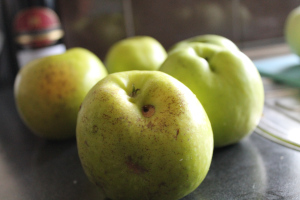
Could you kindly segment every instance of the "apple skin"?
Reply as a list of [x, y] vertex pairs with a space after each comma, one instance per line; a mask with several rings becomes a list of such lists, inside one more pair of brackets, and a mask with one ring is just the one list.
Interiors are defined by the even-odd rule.
[[21, 118], [31, 131], [38, 136], [44, 138], [57, 140], [75, 137], [76, 133], [76, 127], [77, 115], [80, 105], [88, 91], [101, 79], [107, 75], [107, 71], [102, 62], [91, 52], [82, 48], [73, 48], [62, 54], [49, 56], [34, 60], [23, 67], [17, 74], [14, 85], [14, 96], [17, 109]]
[[[77, 128], [77, 143], [79, 156], [84, 170], [90, 181], [100, 187], [108, 198], [137, 200], [144, 199], [179, 199], [196, 189], [205, 177], [210, 167], [213, 150], [213, 137], [210, 122], [201, 104], [193, 93], [183, 84], [174, 78], [162, 72], [156, 71], [128, 71], [111, 74], [96, 84], [88, 94], [83, 102], [78, 115]], [[144, 110], [144, 106], [154, 106], [149, 111]]]
[[197, 43], [189, 46], [171, 54], [162, 65], [160, 70], [176, 78], [190, 88], [196, 95], [203, 106], [210, 120], [214, 135], [214, 147], [221, 147], [236, 143], [249, 134], [255, 129], [261, 117], [264, 103], [264, 91], [261, 77], [252, 61], [246, 55], [239, 51], [232, 51], [213, 44], [205, 44]]
[[111, 73], [134, 70], [157, 70], [163, 62], [167, 56], [167, 53], [163, 46], [155, 39], [151, 37], [147, 36], [133, 36], [135, 37], [130, 37], [122, 40], [114, 44], [108, 51], [105, 60], [105, 65], [109, 73]]
[[180, 41], [172, 46], [168, 51], [169, 55], [170, 54], [174, 52], [191, 44], [196, 43], [214, 44], [225, 48], [232, 51], [239, 51], [239, 48], [236, 46], [237, 45], [227, 38], [219, 35], [210, 34], [206, 34], [204, 35], [200, 35], [193, 37]]
[[285, 22], [284, 29], [284, 36], [287, 43], [292, 51], [293, 52], [299, 56], [300, 56], [300, 37], [299, 39], [300, 31], [300, 6], [291, 11], [288, 15]]

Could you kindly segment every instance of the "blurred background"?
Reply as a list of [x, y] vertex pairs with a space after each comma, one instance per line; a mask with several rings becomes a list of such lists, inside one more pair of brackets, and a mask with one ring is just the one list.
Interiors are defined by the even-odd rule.
[[[203, 34], [216, 34], [224, 36], [235, 42], [250, 57], [254, 59], [266, 55], [264, 54], [288, 53], [289, 49], [285, 43], [283, 32], [285, 20], [290, 11], [294, 8], [300, 5], [300, 0], [171, 0], [153, 0], [149, 1], [129, 0], [43, 0], [58, 13], [65, 34], [63, 40], [67, 48], [76, 47], [83, 47], [89, 49], [103, 60], [108, 49], [111, 45], [117, 41], [130, 36], [139, 35], [148, 35], [157, 39], [167, 49], [174, 43], [187, 38]], [[8, 51], [11, 41], [11, 32], [7, 30], [11, 22], [10, 20], [20, 7], [21, 0], [1, 0], [1, 4], [0, 33], [0, 49], [1, 53], [0, 68], [0, 78], [1, 82], [10, 82], [13, 78], [16, 71], [10, 68], [14, 68], [13, 51]], [[3, 17], [3, 12], [7, 14]]]

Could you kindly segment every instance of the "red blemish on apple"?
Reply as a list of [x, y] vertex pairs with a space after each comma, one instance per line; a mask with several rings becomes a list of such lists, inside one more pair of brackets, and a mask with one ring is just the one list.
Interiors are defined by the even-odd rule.
[[179, 134], [179, 130], [178, 128], [176, 134], [174, 138], [177, 140], [177, 138]]
[[133, 162], [133, 161], [131, 156], [128, 156], [128, 158], [126, 162], [125, 163], [130, 170], [134, 173], [136, 174], [140, 174], [143, 173], [148, 172], [148, 170], [141, 166]]

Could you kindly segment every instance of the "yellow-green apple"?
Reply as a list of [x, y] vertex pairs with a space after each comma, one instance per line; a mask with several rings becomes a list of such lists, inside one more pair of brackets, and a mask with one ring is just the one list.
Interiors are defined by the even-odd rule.
[[178, 42], [171, 47], [168, 51], [169, 54], [187, 46], [194, 43], [198, 43], [213, 44], [223, 47], [232, 51], [239, 51], [239, 49], [236, 44], [227, 38], [220, 35], [208, 34], [204, 34], [206, 35], [200, 35], [183, 40]]
[[15, 102], [20, 116], [27, 126], [37, 135], [47, 139], [63, 139], [75, 137], [76, 133], [76, 125], [77, 115], [80, 105], [88, 91], [100, 80], [107, 75], [107, 71], [99, 58], [91, 52], [82, 48], [72, 48], [64, 53], [57, 55], [49, 56], [37, 59], [27, 64], [19, 71], [15, 80], [14, 91]]
[[90, 91], [82, 103], [78, 116], [76, 132], [78, 151], [83, 168], [90, 181], [100, 187], [108, 198], [137, 200], [146, 199], [179, 199], [195, 190], [204, 179], [210, 167], [213, 149], [213, 137], [210, 122], [201, 104], [195, 95], [184, 84], [172, 77], [162, 72], [156, 71], [134, 71], [119, 72], [111, 74], [97, 83]]
[[148, 36], [133, 36], [135, 37], [130, 37], [122, 40], [114, 44], [108, 51], [105, 60], [105, 64], [109, 73], [120, 72], [124, 71], [137, 70], [157, 70], [160, 66], [167, 56], [167, 53], [163, 46], [160, 43], [160, 42], [153, 38]]
[[300, 6], [298, 7], [293, 9], [288, 15], [285, 22], [284, 31], [284, 35], [287, 43], [293, 52], [299, 56], [300, 56], [300, 36], [299, 38], [300, 32]]
[[176, 78], [190, 88], [196, 95], [203, 106], [211, 122], [214, 136], [214, 143], [215, 147], [221, 147], [239, 142], [244, 137], [252, 132], [257, 125], [261, 117], [264, 101], [264, 91], [261, 77], [252, 61], [246, 55], [239, 51], [231, 51], [225, 48], [216, 45], [199, 43], [192, 44], [175, 52], [170, 55], [161, 66], [160, 70]]

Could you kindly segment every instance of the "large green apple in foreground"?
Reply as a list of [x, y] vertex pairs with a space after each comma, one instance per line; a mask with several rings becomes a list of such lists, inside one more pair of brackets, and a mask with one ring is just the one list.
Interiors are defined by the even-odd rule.
[[194, 94], [183, 84], [174, 78], [162, 72], [156, 71], [128, 71], [111, 74], [96, 84], [88, 94], [83, 102], [78, 115], [77, 128], [77, 142], [79, 156], [85, 172], [90, 180], [102, 189], [107, 197], [113, 199], [128, 199], [132, 200], [151, 199], [179, 199], [196, 189], [206, 176], [211, 163], [213, 148], [213, 137], [210, 123], [202, 106]]
[[230, 51], [222, 47], [211, 44], [202, 44], [192, 44], [189, 46], [171, 54], [162, 65], [160, 70], [178, 79], [192, 90], [196, 95], [203, 106], [211, 122], [214, 135], [214, 143], [215, 147], [220, 147], [232, 144], [238, 142], [244, 137], [252, 132], [257, 125], [261, 117], [264, 101], [264, 91], [261, 77], [252, 61], [246, 55], [239, 51]]
[[73, 48], [62, 54], [37, 59], [24, 66], [19, 72], [15, 80], [14, 93], [16, 105], [20, 116], [28, 127], [37, 135], [49, 139], [64, 139], [76, 136], [76, 125], [77, 115], [80, 105], [87, 93], [98, 81], [106, 76], [107, 72], [101, 61], [91, 52], [85, 49], [79, 48]]
[[178, 42], [171, 47], [168, 51], [169, 54], [174, 52], [180, 49], [190, 45], [190, 44], [197, 43], [214, 44], [225, 48], [232, 51], [239, 51], [239, 49], [234, 42], [223, 36], [219, 35], [210, 34], [206, 34], [204, 35], [200, 35], [189, 38]]
[[124, 71], [137, 70], [157, 70], [160, 66], [167, 56], [167, 53], [163, 46], [155, 39], [151, 37], [147, 36], [136, 36], [134, 37], [126, 38], [114, 44], [109, 50], [106, 56], [105, 60], [105, 64], [109, 73], [120, 72]]
[[285, 20], [284, 34], [286, 41], [289, 46], [293, 52], [299, 56], [300, 56], [300, 6], [291, 11], [287, 17], [286, 22]]

